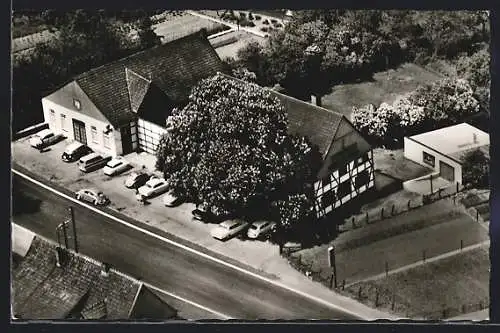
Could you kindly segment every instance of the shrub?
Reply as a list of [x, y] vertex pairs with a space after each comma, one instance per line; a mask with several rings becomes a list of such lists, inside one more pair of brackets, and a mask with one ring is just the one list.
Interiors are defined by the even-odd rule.
[[252, 13], [249, 13], [248, 16], [249, 21], [250, 20], [254, 20], [254, 17]]
[[269, 22], [266, 18], [262, 23], [266, 25], [269, 25]]
[[271, 23], [274, 24], [278, 23], [279, 22], [275, 19], [271, 19]]
[[284, 26], [280, 23], [279, 23], [275, 24], [276, 29], [277, 28], [280, 28]]
[[267, 27], [262, 27], [259, 29], [263, 32], [268, 32], [269, 30], [269, 28]]
[[255, 25], [255, 23], [246, 19], [243, 19], [240, 23], [241, 26], [246, 27], [254, 27]]
[[255, 15], [255, 19], [259, 21], [261, 20], [261, 16], [259, 15]]
[[239, 16], [242, 18], [246, 18], [246, 13], [244, 12], [239, 12]]

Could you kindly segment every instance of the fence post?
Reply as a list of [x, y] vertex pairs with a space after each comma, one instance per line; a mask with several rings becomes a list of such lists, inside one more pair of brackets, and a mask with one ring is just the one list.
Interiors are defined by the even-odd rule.
[[426, 258], [426, 252], [425, 248], [422, 252], [423, 261], [425, 264]]
[[463, 249], [463, 240], [461, 240], [460, 243], [460, 248], [462, 252]]
[[385, 263], [385, 267], [386, 277], [388, 276], [389, 269], [387, 260]]
[[377, 308], [379, 305], [379, 294], [378, 289], [376, 289], [375, 302], [375, 307]]
[[356, 228], [355, 219], [355, 217], [352, 217], [352, 227], [355, 228]]
[[395, 210], [395, 206], [393, 203], [391, 211], [391, 215], [394, 215]]
[[346, 289], [345, 288], [346, 281], [347, 280], [343, 279], [342, 284], [342, 290]]
[[358, 298], [360, 301], [362, 292], [362, 287], [360, 286], [359, 285], [358, 294]]
[[459, 182], [456, 182], [456, 191], [458, 194], [459, 190]]
[[408, 200], [408, 210], [412, 209], [411, 208], [411, 200]]
[[381, 219], [385, 218], [384, 217], [384, 207], [382, 207], [381, 212]]
[[477, 209], [476, 210], [476, 222], [479, 222], [479, 213]]
[[334, 274], [332, 274], [330, 278], [330, 289], [334, 288], [333, 287], [334, 278]]
[[394, 291], [392, 295], [391, 310], [394, 311], [395, 307], [395, 294]]
[[366, 223], [369, 224], [369, 215], [367, 210], [366, 215]]

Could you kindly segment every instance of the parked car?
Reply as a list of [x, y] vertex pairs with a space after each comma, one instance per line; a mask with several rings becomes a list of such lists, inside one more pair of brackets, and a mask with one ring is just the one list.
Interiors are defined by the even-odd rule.
[[252, 239], [256, 239], [265, 235], [272, 231], [272, 229], [276, 226], [276, 222], [266, 221], [256, 221], [251, 224], [247, 232], [247, 234], [248, 238]]
[[88, 172], [96, 170], [104, 166], [111, 158], [112, 157], [104, 157], [94, 152], [87, 155], [86, 155], [79, 160], [78, 165], [79, 169], [84, 172]]
[[130, 164], [127, 160], [120, 156], [117, 156], [109, 161], [105, 166], [104, 169], [104, 174], [110, 176], [112, 176], [118, 174], [127, 170], [130, 168]]
[[94, 204], [95, 206], [102, 205], [109, 203], [109, 199], [100, 191], [96, 189], [92, 188], [88, 188], [90, 189], [82, 189], [76, 192], [76, 196], [77, 200], [86, 201]]
[[173, 207], [178, 205], [182, 203], [183, 200], [180, 198], [174, 195], [172, 191], [170, 191], [164, 195], [163, 200], [164, 205], [168, 207]]
[[192, 211], [193, 218], [196, 220], [209, 223], [214, 223], [218, 222], [222, 219], [221, 218], [215, 214], [211, 212], [209, 212], [201, 208], [196, 208], [196, 209]]
[[138, 188], [144, 185], [150, 178], [148, 174], [140, 172], [132, 172], [126, 180], [124, 185], [128, 188]]
[[29, 140], [30, 145], [35, 148], [40, 149], [46, 147], [55, 143], [62, 138], [62, 135], [55, 135], [53, 131], [49, 129], [44, 129], [37, 133], [32, 136]]
[[211, 236], [216, 239], [221, 240], [226, 240], [239, 234], [245, 231], [249, 226], [247, 222], [240, 220], [234, 219], [236, 220], [228, 220], [221, 222], [218, 226], [211, 230]]
[[89, 154], [93, 152], [92, 149], [85, 145], [77, 141], [75, 141], [67, 146], [61, 157], [64, 162], [72, 162], [76, 161], [82, 157]]
[[167, 191], [168, 183], [162, 178], [155, 178], [148, 180], [145, 184], [138, 189], [139, 194], [146, 198], [148, 198], [152, 196], [161, 194]]

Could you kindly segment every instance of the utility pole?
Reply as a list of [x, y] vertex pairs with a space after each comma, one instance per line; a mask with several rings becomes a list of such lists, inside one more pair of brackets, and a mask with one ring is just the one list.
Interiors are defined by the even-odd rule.
[[73, 232], [74, 244], [74, 249], [77, 254], [78, 252], [78, 245], [77, 238], [76, 225], [74, 216], [74, 212], [73, 207], [69, 207], [70, 216], [72, 223]]

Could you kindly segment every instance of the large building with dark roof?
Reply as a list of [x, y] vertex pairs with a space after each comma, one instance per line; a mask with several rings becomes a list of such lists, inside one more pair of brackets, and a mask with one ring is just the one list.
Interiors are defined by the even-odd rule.
[[[317, 146], [323, 158], [323, 162], [315, 183], [316, 203], [315, 208], [317, 217], [322, 218], [368, 190], [375, 187], [373, 153], [371, 145], [343, 114], [314, 104], [314, 97], [310, 103], [283, 94], [273, 89], [261, 88], [267, 90], [281, 101], [287, 114], [288, 132], [292, 134], [307, 137], [311, 143]], [[228, 78], [239, 81], [244, 84], [251, 84], [232, 77], [224, 75]]]
[[58, 90], [42, 99], [42, 103], [45, 121], [54, 132], [62, 134], [70, 139], [81, 142], [102, 153], [112, 155], [123, 155], [139, 150], [154, 153], [161, 136], [165, 131], [166, 119], [174, 107], [181, 107], [187, 100], [192, 87], [202, 79], [224, 70], [223, 63], [207, 39], [205, 32], [201, 31], [156, 47], [152, 48], [91, 70], [76, 77], [70, 82]]

